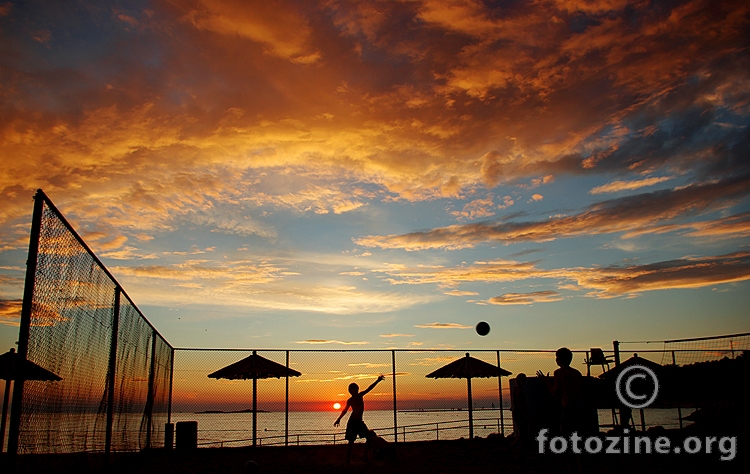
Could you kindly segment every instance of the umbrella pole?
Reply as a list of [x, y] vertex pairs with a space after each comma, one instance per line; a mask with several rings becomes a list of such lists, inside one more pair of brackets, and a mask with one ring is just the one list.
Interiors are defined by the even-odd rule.
[[469, 439], [473, 439], [474, 435], [473, 434], [473, 410], [472, 406], [473, 404], [472, 400], [471, 383], [471, 378], [467, 377], [468, 402], [469, 426]]
[[253, 405], [252, 410], [253, 416], [252, 414], [253, 422], [253, 437], [252, 446], [254, 447], [256, 446], [257, 426], [257, 377], [253, 377]]

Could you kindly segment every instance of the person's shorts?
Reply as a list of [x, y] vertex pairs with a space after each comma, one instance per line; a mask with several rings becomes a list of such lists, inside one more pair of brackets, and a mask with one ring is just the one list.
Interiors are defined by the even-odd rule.
[[370, 431], [366, 425], [363, 420], [349, 420], [346, 430], [345, 439], [349, 441], [355, 441], [358, 437], [362, 438], [366, 438], [370, 435]]

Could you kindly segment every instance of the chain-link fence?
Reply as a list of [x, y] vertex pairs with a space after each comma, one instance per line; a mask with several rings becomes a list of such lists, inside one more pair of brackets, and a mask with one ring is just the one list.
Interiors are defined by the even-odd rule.
[[[209, 374], [249, 356], [254, 349], [200, 349], [176, 348], [175, 355], [172, 420], [198, 422], [198, 445], [205, 447], [261, 445], [345, 444], [346, 416], [339, 427], [332, 426], [347, 401], [349, 383], [356, 383], [362, 391], [382, 374], [386, 378], [366, 395], [364, 419], [368, 426], [390, 442], [467, 438], [470, 431], [467, 378], [432, 379], [426, 376], [441, 367], [465, 356], [462, 350], [256, 350], [258, 355], [302, 373], [297, 377], [257, 380], [257, 440], [252, 439], [252, 380], [209, 379]], [[471, 378], [473, 436], [510, 435], [514, 430], [511, 408], [511, 387], [519, 373], [534, 378], [538, 372], [550, 376], [557, 367], [554, 350], [471, 350], [471, 356], [511, 372], [507, 377]], [[605, 431], [620, 425], [619, 414], [611, 377], [601, 377], [616, 367], [615, 359], [626, 364], [633, 356], [659, 364], [663, 356], [662, 351], [594, 350], [574, 352], [572, 366], [585, 375], [601, 381], [596, 387], [606, 387], [607, 393], [593, 393], [591, 402], [596, 404], [600, 429]], [[674, 430], [690, 423], [682, 418], [692, 413], [694, 406], [667, 403], [635, 412], [633, 422], [640, 430], [658, 426]]]
[[[617, 358], [625, 363], [645, 359], [653, 363], [661, 386], [659, 395], [656, 400], [657, 404], [677, 410], [677, 422], [673, 428], [682, 428], [688, 423], [699, 420], [706, 426], [713, 423], [726, 423], [725, 418], [731, 418], [732, 406], [744, 406], [744, 381], [750, 373], [750, 332], [720, 336], [654, 341], [644, 341], [614, 342]], [[640, 409], [641, 427], [645, 429], [644, 411]], [[694, 411], [702, 408], [703, 413]]]
[[[510, 407], [510, 380], [522, 372], [532, 376], [539, 370], [546, 374], [557, 368], [554, 351], [519, 351], [471, 350], [472, 357], [512, 372], [511, 376], [471, 377], [471, 429], [468, 399], [468, 380], [464, 378], [433, 379], [426, 376], [440, 367], [466, 356], [463, 350], [256, 350], [256, 354], [302, 373], [297, 377], [270, 378], [257, 381], [257, 445], [292, 445], [345, 443], [346, 416], [338, 428], [333, 425], [349, 397], [348, 385], [356, 382], [360, 391], [366, 389], [382, 374], [386, 378], [366, 395], [364, 419], [370, 429], [391, 442], [467, 438], [472, 428], [474, 436], [507, 435], [514, 431]], [[198, 446], [246, 446], [252, 444], [252, 380], [212, 379], [209, 374], [249, 356], [254, 350], [175, 348], [172, 421], [198, 421]], [[575, 353], [574, 363], [585, 374], [586, 352]]]
[[[8, 439], [8, 451], [16, 454], [132, 451], [144, 448], [163, 446], [165, 425], [168, 421], [173, 348], [150, 324], [107, 270], [41, 190], [36, 194], [23, 306], [19, 333], [18, 368], [14, 387]], [[28, 362], [52, 372], [60, 380], [37, 380], [28, 369]]]

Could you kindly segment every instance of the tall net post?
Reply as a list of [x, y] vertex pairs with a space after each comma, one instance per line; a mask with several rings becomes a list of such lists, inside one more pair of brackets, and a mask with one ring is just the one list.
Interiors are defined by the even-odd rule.
[[[18, 350], [17, 360], [19, 365], [24, 364], [27, 359], [30, 333], [32, 307], [38, 258], [39, 245], [44, 201], [44, 194], [40, 188], [34, 197], [34, 205], [25, 280], [23, 300], [19, 331]], [[18, 452], [21, 417], [21, 409], [23, 401], [24, 380], [22, 379], [14, 381], [12, 406], [9, 427], [8, 452], [11, 456], [15, 456]]]
[[106, 425], [105, 452], [108, 456], [111, 452], [112, 442], [112, 432], [114, 416], [114, 392], [116, 370], [117, 352], [117, 339], [119, 327], [119, 318], [120, 296], [121, 290], [118, 285], [115, 289], [115, 293], [113, 311], [112, 334], [112, 341], [110, 346], [109, 365], [107, 392], [107, 416]]

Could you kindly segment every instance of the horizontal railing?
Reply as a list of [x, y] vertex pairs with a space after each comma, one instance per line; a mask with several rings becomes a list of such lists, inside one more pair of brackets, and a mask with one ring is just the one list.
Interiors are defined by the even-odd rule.
[[[267, 436], [257, 436], [257, 446], [308, 445], [322, 445], [346, 443], [345, 434], [340, 431], [324, 430], [306, 430], [297, 432], [290, 432], [288, 436], [284, 434]], [[469, 423], [468, 419], [423, 423], [398, 426], [399, 441], [414, 441], [441, 440], [441, 433], [459, 430], [468, 431]], [[252, 438], [245, 437], [236, 439], [197, 442], [199, 447], [228, 447], [243, 443], [252, 443]], [[493, 428], [499, 433], [501, 429], [501, 421], [499, 417], [474, 418], [474, 430]], [[392, 426], [373, 429], [378, 433], [385, 433], [380, 436], [390, 441], [393, 441]], [[235, 430], [203, 430], [201, 434], [231, 431]], [[434, 436], [423, 436], [416, 440], [414, 436], [425, 433], [434, 433]], [[457, 436], [442, 439], [456, 439], [462, 436]]]

